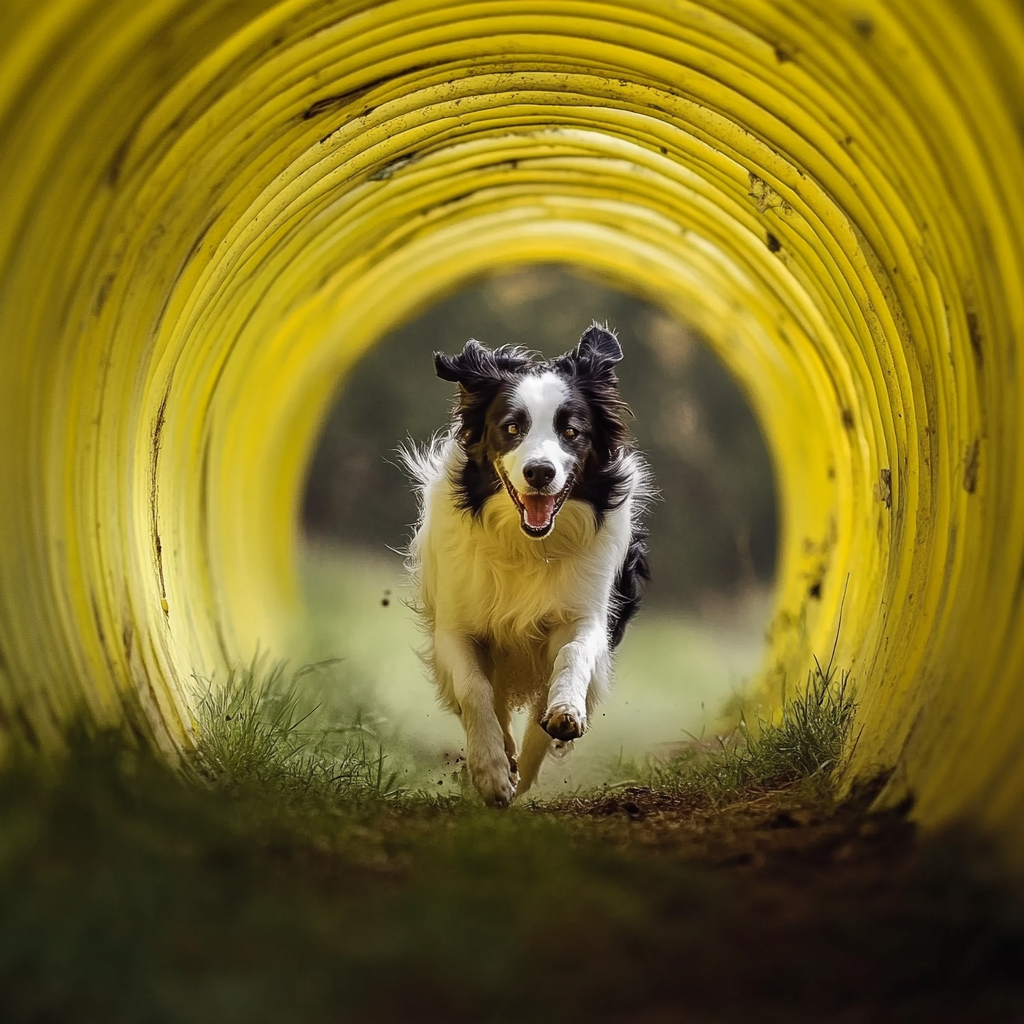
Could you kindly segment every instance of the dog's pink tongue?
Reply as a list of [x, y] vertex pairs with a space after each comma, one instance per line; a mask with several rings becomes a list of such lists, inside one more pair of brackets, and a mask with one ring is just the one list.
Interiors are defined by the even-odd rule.
[[556, 495], [520, 495], [524, 508], [523, 516], [526, 523], [530, 528], [537, 530], [543, 529], [548, 526], [552, 517], [556, 499]]

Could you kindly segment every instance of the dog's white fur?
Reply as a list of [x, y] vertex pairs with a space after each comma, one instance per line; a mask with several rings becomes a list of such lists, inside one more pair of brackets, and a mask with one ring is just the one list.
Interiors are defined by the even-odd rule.
[[547, 372], [542, 374], [526, 376], [516, 387], [515, 393], [520, 405], [530, 411], [532, 424], [524, 441], [503, 459], [502, 467], [516, 489], [521, 492], [530, 490], [530, 486], [523, 473], [523, 467], [532, 462], [547, 461], [555, 467], [555, 476], [548, 489], [555, 494], [565, 488], [572, 459], [561, 445], [554, 424], [556, 412], [566, 397], [568, 389], [564, 381], [555, 373]]
[[[458, 507], [453, 485], [466, 456], [451, 430], [420, 451], [409, 450], [403, 454], [420, 496], [420, 521], [410, 546], [408, 563], [417, 605], [429, 636], [424, 656], [433, 673], [441, 702], [460, 716], [466, 733], [468, 767], [472, 781], [488, 804], [504, 807], [533, 784], [545, 758], [557, 745], [540, 723], [575, 721], [579, 735], [587, 728], [589, 715], [610, 690], [612, 662], [608, 631], [613, 587], [650, 486], [643, 457], [624, 449], [615, 456], [631, 484], [626, 500], [606, 514], [599, 528], [591, 506], [570, 498], [561, 509], [552, 532], [542, 539], [530, 538], [521, 527], [519, 512], [504, 490], [488, 500], [479, 519]], [[566, 485], [567, 464], [554, 432], [553, 417], [565, 387], [553, 373], [527, 377], [520, 386], [534, 423], [525, 441], [505, 458], [503, 468], [517, 488], [526, 487], [521, 468], [531, 452], [543, 451], [557, 467], [552, 492]], [[520, 753], [511, 734], [511, 712], [525, 706], [530, 712]]]

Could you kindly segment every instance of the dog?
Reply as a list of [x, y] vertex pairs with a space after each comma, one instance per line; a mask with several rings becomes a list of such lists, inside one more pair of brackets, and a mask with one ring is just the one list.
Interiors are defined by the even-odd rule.
[[[548, 361], [520, 347], [490, 348], [471, 338], [458, 356], [434, 353], [436, 375], [459, 386], [451, 425], [424, 447], [409, 446], [400, 452], [419, 498], [419, 520], [406, 556], [413, 600], [428, 639], [422, 655], [436, 684], [441, 703], [461, 718], [465, 734], [469, 778], [488, 806], [505, 807], [532, 786], [547, 755], [585, 734], [594, 710], [611, 688], [612, 653], [637, 610], [649, 575], [643, 518], [653, 494], [651, 474], [623, 422], [630, 409], [619, 395], [615, 366], [624, 355], [614, 332], [594, 322], [572, 351]], [[530, 710], [520, 752], [511, 733], [511, 712], [524, 708]]]

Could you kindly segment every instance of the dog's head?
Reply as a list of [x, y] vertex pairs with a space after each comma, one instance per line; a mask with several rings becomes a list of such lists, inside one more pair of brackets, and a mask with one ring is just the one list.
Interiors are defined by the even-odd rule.
[[605, 491], [604, 502], [615, 503], [610, 488], [594, 488], [629, 438], [622, 417], [627, 408], [620, 398], [614, 367], [622, 358], [622, 349], [613, 332], [595, 323], [584, 333], [576, 349], [548, 362], [537, 361], [526, 350], [510, 348], [491, 349], [472, 339], [457, 356], [434, 353], [437, 376], [459, 384], [458, 436], [468, 458], [458, 484], [465, 507], [478, 513], [486, 500], [504, 488], [518, 511], [523, 531], [533, 539], [547, 537], [564, 502], [571, 497], [593, 502], [599, 515], [605, 511], [592, 495]]

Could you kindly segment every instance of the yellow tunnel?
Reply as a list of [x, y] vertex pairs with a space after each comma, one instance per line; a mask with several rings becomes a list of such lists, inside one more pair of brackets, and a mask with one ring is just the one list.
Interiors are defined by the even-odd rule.
[[303, 474], [321, 419], [344, 370], [379, 336], [467, 278], [498, 267], [545, 260], [577, 264], [699, 326], [748, 393], [775, 460], [782, 525], [777, 594], [763, 684], [770, 699], [803, 678], [813, 653], [828, 653], [843, 610], [836, 662], [854, 673], [861, 704], [849, 779], [894, 766], [888, 797], [916, 796], [916, 818], [930, 828], [965, 819], [998, 835], [1011, 858], [1024, 856], [1024, 7], [1014, 0], [315, 0], [6, 0], [0, 9], [0, 669], [0, 729], [46, 747], [75, 714], [129, 726], [171, 753], [194, 740], [188, 679], [280, 647], [300, 610], [294, 573]]

